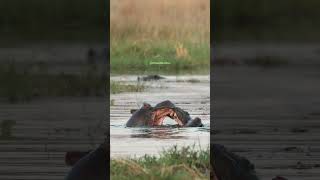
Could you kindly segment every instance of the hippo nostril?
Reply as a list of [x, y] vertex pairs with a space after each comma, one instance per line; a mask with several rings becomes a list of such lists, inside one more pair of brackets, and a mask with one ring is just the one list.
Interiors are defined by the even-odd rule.
[[143, 104], [143, 108], [146, 109], [152, 108], [150, 107], [152, 106], [148, 103], [144, 102]]

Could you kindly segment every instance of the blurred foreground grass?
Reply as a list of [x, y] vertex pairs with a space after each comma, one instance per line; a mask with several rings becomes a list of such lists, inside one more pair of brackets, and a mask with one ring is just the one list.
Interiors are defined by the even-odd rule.
[[196, 179], [210, 179], [210, 151], [209, 147], [204, 149], [197, 149], [193, 146], [179, 147], [175, 146], [167, 150], [162, 151], [158, 156], [152, 156], [146, 155], [142, 157], [138, 158], [118, 159], [112, 159], [110, 166], [111, 174], [111, 179], [118, 180], [124, 180], [128, 179], [133, 180], [147, 180], [151, 179], [158, 180], [165, 180], [170, 179], [174, 180], [183, 179], [187, 180]]

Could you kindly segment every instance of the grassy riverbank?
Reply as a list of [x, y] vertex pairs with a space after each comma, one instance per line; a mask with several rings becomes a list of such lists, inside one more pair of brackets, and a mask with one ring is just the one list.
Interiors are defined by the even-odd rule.
[[[110, 61], [112, 74], [122, 74], [139, 72], [140, 73], [150, 73], [154, 72], [170, 74], [200, 72], [204, 74], [209, 72], [210, 58], [210, 44], [209, 40], [210, 36], [210, 9], [208, 0], [201, 0], [197, 1], [191, 0], [180, 0], [170, 1], [166, 0], [158, 1], [147, 1], [149, 0], [135, 1], [126, 0], [120, 1], [112, 0], [110, 16], [111, 22], [110, 37], [111, 35], [111, 57]], [[197, 22], [197, 26], [193, 25]]]
[[119, 159], [115, 159], [111, 160], [111, 179], [118, 180], [124, 180], [128, 179], [137, 180], [144, 179], [165, 180], [170, 179], [174, 180], [183, 179], [210, 179], [210, 153], [209, 148], [197, 150], [192, 146], [177, 148], [179, 147], [175, 146], [170, 149], [162, 151], [158, 156], [152, 156], [146, 155], [140, 158]]
[[111, 50], [111, 73], [114, 74], [140, 73], [149, 74], [181, 74], [179, 73], [188, 74], [197, 73], [204, 74], [209, 73], [210, 63], [210, 53], [209, 44], [195, 44], [187, 42], [185, 43], [176, 43], [172, 41], [153, 42], [145, 40], [140, 41], [124, 41], [120, 44], [112, 45]]

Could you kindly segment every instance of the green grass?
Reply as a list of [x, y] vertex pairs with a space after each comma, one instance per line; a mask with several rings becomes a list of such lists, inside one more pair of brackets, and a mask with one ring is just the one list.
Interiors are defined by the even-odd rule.
[[[132, 85], [124, 84], [120, 82], [115, 82], [113, 80], [110, 84], [110, 93], [112, 94], [116, 94], [126, 92], [142, 92], [146, 87], [142, 84]], [[112, 100], [111, 103], [112, 105]]]
[[[2, 83], [0, 87], [0, 98], [12, 103], [21, 102], [25, 102], [30, 101], [36, 98], [43, 97], [51, 97], [72, 96], [76, 97], [91, 96], [103, 96], [105, 93], [106, 84], [105, 83], [105, 77], [98, 74], [94, 67], [87, 67], [83, 73], [79, 74], [66, 74], [68, 73], [51, 74], [47, 72], [47, 68], [43, 64], [39, 65], [22, 65], [12, 62], [11, 62], [0, 65], [0, 82]], [[39, 66], [38, 68], [34, 68], [34, 66]]]
[[[111, 57], [110, 61], [111, 67], [111, 74], [167, 74], [171, 75], [184, 74], [209, 74], [210, 60], [210, 43], [209, 39], [210, 35], [210, 10], [209, 6], [210, 2], [208, 0], [190, 1], [181, 0], [163, 1], [156, 1], [142, 0], [138, 1], [124, 0], [123, 1], [111, 0], [111, 6], [110, 19]], [[196, 26], [193, 24], [197, 22]]]
[[133, 74], [137, 73], [150, 74], [208, 74], [210, 69], [210, 48], [209, 44], [201, 43], [193, 43], [189, 42], [181, 43], [182, 53], [177, 46], [177, 43], [170, 41], [156, 41], [152, 42], [138, 41], [122, 41], [122, 42], [111, 44], [111, 53], [110, 58], [111, 70], [111, 74]]
[[111, 159], [111, 179], [118, 180], [124, 180], [128, 179], [137, 180], [147, 180], [151, 179], [156, 180], [173, 180], [186, 179], [184, 180], [193, 179], [210, 179], [210, 152], [209, 147], [205, 149], [201, 149], [197, 150], [194, 146], [190, 146], [178, 148], [179, 147], [175, 146], [171, 148], [160, 153], [159, 157], [146, 155], [140, 158], [118, 159]]

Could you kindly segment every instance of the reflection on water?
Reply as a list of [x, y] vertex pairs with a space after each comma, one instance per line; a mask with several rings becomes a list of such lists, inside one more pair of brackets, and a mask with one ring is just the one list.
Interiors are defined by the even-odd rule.
[[189, 137], [187, 136], [179, 135], [183, 133], [181, 132], [187, 133], [189, 130], [190, 134], [192, 131], [195, 133], [199, 131], [209, 132], [209, 127], [205, 128], [204, 127], [194, 128], [178, 128], [178, 126], [176, 125], [167, 125], [169, 126], [165, 126], [153, 128], [131, 128], [132, 130], [131, 138], [150, 138], [169, 139], [186, 139]]
[[133, 138], [153, 138], [166, 139], [171, 138], [180, 139], [185, 137], [177, 135], [180, 133], [174, 128], [168, 127], [161, 127], [159, 128], [153, 128], [147, 129], [149, 128], [145, 128], [139, 129], [141, 128], [135, 129], [133, 130], [134, 134], [133, 132], [131, 136]]
[[110, 125], [111, 152], [112, 156], [123, 155], [127, 156], [128, 155], [144, 155], [145, 153], [152, 154], [156, 154], [164, 148], [169, 147], [173, 145], [191, 145], [198, 144], [202, 146], [208, 145], [209, 141], [210, 126], [207, 122], [203, 127], [195, 127], [181, 128], [176, 125], [166, 125], [157, 127], [149, 128], [145, 127], [141, 128], [129, 128], [122, 125]]

